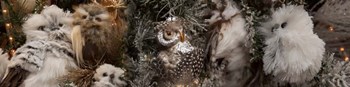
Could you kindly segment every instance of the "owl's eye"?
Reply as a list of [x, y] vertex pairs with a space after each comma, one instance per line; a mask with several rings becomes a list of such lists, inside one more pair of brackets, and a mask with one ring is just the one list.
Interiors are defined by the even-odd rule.
[[39, 25], [38, 30], [44, 31], [45, 26], [40, 26]]
[[85, 15], [83, 15], [82, 18], [85, 19], [88, 17]]
[[174, 34], [174, 32], [169, 31], [165, 31], [163, 32], [164, 34], [164, 39], [169, 40], [173, 38]]
[[287, 23], [285, 22], [280, 25], [282, 26], [280, 27], [285, 28]]
[[94, 19], [99, 22], [103, 21], [100, 19], [102, 18], [97, 17]]
[[107, 73], [103, 73], [103, 77], [106, 77], [107, 75]]
[[167, 36], [171, 36], [172, 34], [172, 33], [168, 31], [166, 32]]
[[62, 27], [64, 25], [61, 23], [59, 23], [59, 27]]

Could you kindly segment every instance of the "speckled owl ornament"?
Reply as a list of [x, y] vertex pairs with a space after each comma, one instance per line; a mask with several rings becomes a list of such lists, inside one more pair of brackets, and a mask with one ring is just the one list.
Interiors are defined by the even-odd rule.
[[170, 82], [170, 84], [166, 84], [167, 86], [172, 85], [170, 86], [177, 85], [175, 86], [184, 85], [193, 86], [198, 85], [199, 80], [199, 76], [203, 69], [203, 63], [204, 59], [203, 54], [203, 50], [199, 48], [192, 46], [188, 40], [188, 39], [185, 33], [185, 21], [186, 20], [175, 17], [171, 17], [156, 26], [157, 31], [158, 29], [157, 38], [158, 42], [166, 49], [160, 51], [157, 57], [159, 59], [162, 61], [162, 66], [164, 71], [165, 77], [162, 77], [162, 82]]
[[272, 74], [276, 80], [276, 81], [292, 83], [303, 83], [310, 80], [317, 74], [321, 67], [321, 63], [325, 49], [324, 47], [325, 45], [324, 41], [319, 38], [313, 31], [313, 23], [310, 16], [308, 14], [304, 9], [303, 6], [287, 5], [289, 6], [283, 6], [272, 13], [271, 18], [268, 22], [262, 24], [261, 31], [265, 39], [265, 44], [267, 45], [264, 49], [263, 64], [264, 62], [263, 68], [266, 74]]

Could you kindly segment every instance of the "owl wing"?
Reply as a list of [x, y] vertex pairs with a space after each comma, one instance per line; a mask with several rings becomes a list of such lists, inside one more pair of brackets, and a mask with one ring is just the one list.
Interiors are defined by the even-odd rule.
[[0, 87], [16, 87], [20, 86], [30, 73], [35, 72], [37, 72], [42, 67], [45, 54], [43, 52], [47, 50], [45, 50], [46, 46], [44, 41], [33, 41], [25, 44], [16, 51], [16, 55], [13, 57], [12, 58], [9, 65], [8, 66], [9, 70], [3, 80], [0, 84]]
[[176, 68], [174, 68], [175, 73], [173, 74], [176, 80], [174, 82], [178, 84], [186, 84], [191, 85], [195, 84], [193, 82], [194, 80], [198, 80], [199, 75], [201, 74], [204, 68], [204, 53], [203, 49], [197, 48], [196, 47], [193, 51], [186, 53], [181, 53], [182, 59], [181, 57], [181, 62], [178, 63]]
[[196, 49], [194, 50], [189, 53], [183, 54], [185, 55], [183, 61], [183, 63], [186, 67], [187, 68], [191, 69], [189, 70], [193, 77], [197, 78], [200, 74], [202, 71], [204, 67], [204, 58], [205, 58], [203, 54], [204, 54], [204, 53], [203, 49], [198, 48], [194, 48]]

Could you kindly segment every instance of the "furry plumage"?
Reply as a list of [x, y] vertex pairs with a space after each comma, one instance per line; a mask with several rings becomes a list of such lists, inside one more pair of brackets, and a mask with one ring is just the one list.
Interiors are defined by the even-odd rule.
[[[24, 32], [27, 36], [27, 40], [25, 44], [16, 50], [15, 56], [11, 59], [11, 63], [9, 64], [9, 68], [15, 70], [19, 70], [23, 69], [23, 73], [21, 72], [10, 72], [4, 80], [1, 86], [3, 87], [12, 86], [5, 84], [10, 84], [17, 81], [11, 80], [19, 77], [12, 74], [20, 74], [21, 78], [25, 79], [22, 86], [29, 87], [58, 87], [59, 82], [58, 82], [57, 78], [67, 74], [68, 70], [72, 69], [77, 67], [73, 58], [74, 57], [74, 53], [71, 48], [71, 44], [69, 36], [70, 34], [70, 26], [69, 28], [70, 19], [69, 14], [65, 12], [61, 9], [56, 6], [52, 5], [52, 6], [47, 7], [39, 14], [34, 14], [29, 17], [22, 26]], [[30, 74], [27, 76], [21, 76], [27, 72]], [[9, 77], [13, 75], [15, 77]], [[7, 86], [2, 85], [4, 84]]]
[[[92, 66], [98, 65], [103, 63], [107, 63], [115, 65], [120, 65], [121, 62], [119, 61], [121, 56], [122, 37], [125, 29], [126, 29], [126, 25], [115, 24], [115, 23], [124, 23], [124, 19], [115, 19], [118, 21], [116, 22], [108, 12], [105, 7], [97, 4], [88, 4], [86, 5], [81, 5], [75, 9], [73, 26], [74, 26], [73, 31], [76, 31], [72, 34], [73, 42], [73, 48], [77, 54], [77, 58], [79, 65], [91, 67]], [[117, 14], [122, 14], [121, 12]]]
[[185, 27], [183, 26], [187, 22], [183, 19], [178, 18], [174, 17], [170, 17], [165, 21], [162, 22], [155, 28], [160, 31], [158, 32], [157, 37], [158, 41], [167, 49], [160, 51], [157, 57], [159, 59], [164, 63], [161, 65], [164, 69], [164, 71], [165, 77], [161, 77], [163, 83], [167, 85], [169, 85], [170, 84], [165, 82], [170, 82], [171, 85], [181, 85], [194, 86], [198, 85], [199, 78], [199, 74], [202, 72], [203, 68], [204, 57], [203, 56], [203, 50], [199, 48], [192, 46], [187, 39], [184, 31]]
[[302, 6], [288, 5], [290, 6], [284, 6], [280, 8], [273, 12], [272, 16], [270, 21], [264, 23], [260, 29], [265, 38], [265, 44], [267, 45], [264, 49], [265, 53], [263, 59], [264, 66], [264, 70], [266, 74], [272, 74], [279, 81], [294, 83], [302, 83], [306, 81], [311, 80], [317, 73], [320, 70], [322, 58], [325, 51], [325, 43], [317, 35], [313, 33], [313, 23], [310, 16], [308, 14], [303, 8]]
[[[249, 77], [245, 72], [249, 66], [249, 61], [247, 49], [244, 45], [244, 42], [247, 37], [247, 32], [245, 29], [245, 21], [240, 12], [240, 10], [237, 6], [233, 1], [225, 0], [211, 0], [217, 6], [212, 12], [211, 18], [206, 20], [210, 25], [213, 29], [214, 32], [210, 39], [209, 43], [211, 50], [209, 51], [210, 55], [210, 59], [213, 65], [211, 75], [213, 78], [220, 79], [223, 83], [217, 85], [226, 86], [239, 87], [244, 85], [247, 81]], [[216, 70], [223, 67], [225, 68]]]
[[92, 86], [93, 87], [122, 87], [126, 85], [126, 82], [125, 82], [120, 79], [123, 75], [125, 71], [120, 68], [116, 67], [112, 66], [114, 65], [106, 64], [104, 64], [100, 66], [96, 69], [96, 74], [95, 72], [93, 79], [94, 77], [94, 82]]

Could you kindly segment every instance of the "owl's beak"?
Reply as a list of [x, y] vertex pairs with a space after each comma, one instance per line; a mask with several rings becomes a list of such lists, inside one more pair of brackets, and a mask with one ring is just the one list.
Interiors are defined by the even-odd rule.
[[272, 27], [271, 32], [275, 32], [279, 27], [281, 25], [278, 24], [276, 24]]
[[180, 41], [183, 42], [184, 42], [185, 38], [185, 36], [183, 32], [180, 32]]

